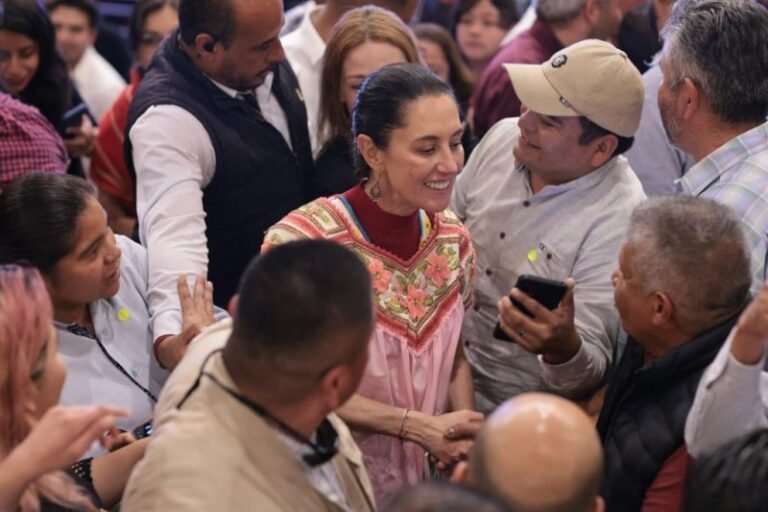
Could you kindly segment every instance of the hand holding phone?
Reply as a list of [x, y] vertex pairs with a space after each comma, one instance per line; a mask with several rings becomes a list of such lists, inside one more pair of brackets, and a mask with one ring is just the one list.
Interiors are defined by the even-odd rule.
[[[553, 310], [557, 308], [564, 296], [567, 290], [567, 285], [563, 282], [531, 275], [524, 274], [519, 276], [514, 288], [519, 290], [549, 310]], [[534, 318], [534, 316], [523, 304], [510, 294], [509, 299], [515, 307], [523, 314], [529, 318]], [[498, 322], [493, 331], [493, 336], [498, 339], [503, 341], [514, 342], [502, 329]]]
[[96, 133], [95, 124], [85, 104], [82, 103], [67, 111], [64, 115], [61, 122], [61, 132], [65, 145], [70, 156], [75, 157], [87, 156], [91, 154], [95, 145]]
[[[517, 287], [511, 293], [512, 297], [504, 297], [498, 303], [500, 324], [504, 326], [503, 332], [522, 348], [530, 353], [542, 355], [545, 363], [556, 365], [569, 361], [581, 348], [581, 338], [575, 326], [575, 312], [574, 293], [575, 281], [569, 277], [564, 283], [566, 290], [560, 299], [556, 301], [561, 290], [553, 289], [553, 283], [536, 285], [548, 291], [549, 295], [539, 296], [540, 302]], [[533, 317], [528, 316], [512, 303], [511, 298], [520, 303]], [[528, 290], [532, 295], [540, 292]]]

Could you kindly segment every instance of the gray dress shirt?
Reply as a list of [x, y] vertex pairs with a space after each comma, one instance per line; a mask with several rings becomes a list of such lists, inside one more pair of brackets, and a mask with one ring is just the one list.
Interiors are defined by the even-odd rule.
[[[515, 163], [513, 152], [519, 133], [516, 119], [504, 119], [495, 125], [482, 140], [457, 180], [452, 197], [452, 207], [468, 228], [477, 253], [478, 276], [475, 285], [475, 307], [466, 315], [462, 336], [467, 356], [472, 366], [479, 409], [487, 411], [510, 397], [523, 392], [543, 389], [573, 396], [597, 386], [602, 380], [611, 362], [620, 326], [612, 291], [611, 272], [617, 265], [619, 252], [631, 212], [645, 197], [640, 183], [623, 156], [615, 158], [586, 176], [561, 185], [545, 187], [534, 195], [531, 190], [528, 171]], [[522, 273], [560, 280], [575, 278], [576, 327], [583, 343], [579, 352], [569, 361], [560, 365], [548, 365], [517, 345], [496, 340], [491, 335], [497, 320], [497, 301], [508, 293]]]

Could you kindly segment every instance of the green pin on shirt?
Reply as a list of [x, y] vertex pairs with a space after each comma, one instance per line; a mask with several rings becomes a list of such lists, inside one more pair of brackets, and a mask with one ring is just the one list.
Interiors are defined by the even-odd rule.
[[117, 318], [122, 322], [126, 322], [130, 319], [131, 315], [129, 310], [123, 307], [117, 310]]

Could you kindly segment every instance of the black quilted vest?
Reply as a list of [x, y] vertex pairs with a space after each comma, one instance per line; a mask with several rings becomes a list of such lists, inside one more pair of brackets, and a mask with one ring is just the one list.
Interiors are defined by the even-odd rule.
[[646, 493], [666, 460], [678, 449], [684, 445], [684, 427], [702, 373], [714, 359], [736, 322], [736, 316], [698, 335], [693, 339], [644, 366], [645, 350], [630, 337], [620, 361], [611, 379], [597, 426], [605, 450], [606, 476], [602, 493], [609, 512], [636, 512], [640, 510]]
[[275, 67], [272, 92], [287, 115], [293, 151], [288, 145], [282, 135], [245, 101], [228, 96], [203, 75], [177, 44], [178, 31], [166, 39], [156, 54], [134, 97], [129, 113], [125, 141], [125, 155], [131, 174], [135, 175], [130, 139], [127, 135], [135, 121], [150, 107], [156, 105], [177, 105], [188, 111], [198, 119], [207, 131], [215, 151], [216, 161], [215, 175], [203, 192], [209, 259], [208, 279], [214, 283], [214, 303], [225, 308], [229, 299], [236, 291], [240, 276], [252, 258], [259, 253], [265, 231], [289, 212], [314, 198], [312, 192], [313, 164], [307, 125], [306, 111], [296, 78], [287, 62], [283, 61]]

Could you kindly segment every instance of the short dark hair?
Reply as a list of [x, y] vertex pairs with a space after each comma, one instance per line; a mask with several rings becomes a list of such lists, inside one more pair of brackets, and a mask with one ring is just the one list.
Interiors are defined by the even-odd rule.
[[[303, 240], [279, 245], [255, 258], [248, 267], [239, 284], [239, 300], [230, 341], [236, 343], [238, 353], [252, 360], [286, 360], [298, 358], [320, 367], [330, 354], [338, 353], [342, 335], [350, 332], [365, 331], [367, 342], [374, 319], [371, 278], [366, 266], [356, 254], [341, 245], [326, 240]], [[360, 352], [353, 348], [345, 351], [351, 356]]]
[[0, 195], [0, 264], [25, 262], [37, 268], [44, 274], [50, 274], [57, 263], [72, 250], [76, 241], [78, 219], [84, 210], [89, 199], [95, 199], [95, 189], [84, 179], [68, 175], [61, 175], [42, 173], [32, 173], [13, 180]]
[[45, 10], [34, 0], [6, 0], [4, 17], [0, 24], [0, 29], [26, 36], [37, 44], [39, 55], [39, 62], [37, 70], [24, 90], [20, 92], [19, 97], [24, 103], [36, 107], [54, 127], [59, 125], [63, 115], [71, 106], [71, 97], [72, 87], [66, 64], [56, 49], [54, 28]]
[[768, 429], [761, 429], [724, 445], [710, 454], [704, 456], [693, 462], [686, 484], [684, 511], [689, 512], [763, 512], [768, 509], [768, 488], [765, 484], [768, 479]]
[[426, 481], [415, 486], [402, 489], [392, 497], [383, 508], [383, 512], [463, 512], [467, 511], [478, 512], [513, 512], [505, 503], [494, 497], [489, 496], [470, 488], [439, 481]]
[[[518, 21], [520, 16], [517, 10], [515, 0], [491, 0], [492, 5], [500, 12], [500, 27], [508, 30]], [[454, 7], [453, 20], [453, 33], [455, 34], [456, 27], [459, 23], [461, 18], [478, 4], [482, 0], [460, 0]]]
[[746, 242], [740, 217], [728, 206], [707, 198], [682, 196], [678, 197], [656, 197], [646, 200], [633, 210], [626, 232], [626, 240], [633, 248], [633, 262], [640, 287], [647, 293], [663, 291], [675, 305], [677, 324], [692, 332], [701, 332], [720, 322], [724, 316], [734, 315], [749, 302], [752, 279], [750, 264], [750, 251]]
[[129, 25], [129, 39], [133, 50], [136, 51], [139, 47], [141, 42], [141, 38], [147, 18], [152, 14], [162, 9], [167, 5], [178, 11], [179, 7], [179, 0], [139, 0], [135, 5], [132, 13]]
[[701, 90], [717, 118], [729, 124], [752, 123], [763, 123], [768, 115], [768, 11], [755, 0], [681, 0], [675, 3], [670, 19], [662, 32], [665, 42], [663, 50], [663, 61], [667, 66], [666, 83], [674, 91], [685, 78], [691, 78]]
[[616, 134], [599, 126], [585, 117], [581, 116], [579, 118], [582, 129], [582, 133], [579, 139], [578, 143], [583, 146], [587, 145], [599, 138], [608, 135], [614, 135], [618, 140], [617, 146], [612, 155], [612, 157], [623, 154], [631, 148], [634, 142], [634, 137], [625, 137]]
[[[383, 149], [387, 148], [392, 130], [404, 126], [404, 107], [409, 103], [423, 97], [447, 95], [456, 101], [451, 87], [421, 64], [411, 63], [404, 63], [386, 66], [368, 76], [359, 90], [352, 113], [352, 133], [355, 141], [361, 133], [369, 136], [377, 147]], [[371, 169], [362, 157], [357, 144], [353, 144], [356, 172], [362, 180], [370, 177]]]
[[54, 0], [48, 4], [48, 12], [51, 13], [60, 7], [69, 7], [83, 12], [89, 18], [89, 26], [92, 28], [96, 28], [100, 20], [98, 9], [95, 3], [90, 0]]
[[187, 45], [193, 45], [198, 34], [208, 34], [226, 46], [230, 43], [236, 29], [235, 11], [232, 0], [181, 0], [179, 7], [179, 25], [181, 38]]

